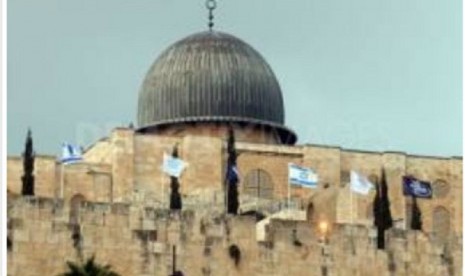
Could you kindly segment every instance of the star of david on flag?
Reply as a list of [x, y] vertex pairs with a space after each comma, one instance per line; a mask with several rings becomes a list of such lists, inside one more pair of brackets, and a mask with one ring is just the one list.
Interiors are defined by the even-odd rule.
[[290, 163], [288, 166], [289, 171], [288, 175], [289, 179], [289, 182], [294, 185], [298, 185], [302, 187], [309, 188], [316, 188], [317, 186], [318, 180], [318, 176], [312, 169], [299, 166], [295, 164]]

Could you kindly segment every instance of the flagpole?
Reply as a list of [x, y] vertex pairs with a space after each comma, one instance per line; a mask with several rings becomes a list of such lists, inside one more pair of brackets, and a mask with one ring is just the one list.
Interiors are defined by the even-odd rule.
[[64, 169], [65, 167], [63, 162], [61, 162], [61, 168], [60, 185], [60, 198], [63, 199], [64, 199]]
[[225, 190], [226, 188], [225, 195], [225, 204], [226, 212], [227, 214], [229, 210], [228, 205], [228, 201], [229, 189], [229, 185], [227, 181], [225, 181]]
[[[225, 169], [222, 173], [223, 177], [224, 177], [223, 180], [224, 198], [225, 214], [228, 214], [229, 209], [228, 208], [228, 197], [229, 191], [228, 193], [229, 188], [228, 177], [227, 175], [228, 171], [228, 161], [229, 157], [228, 147], [229, 135], [227, 139], [226, 137], [226, 152], [228, 155], [226, 158], [226, 166], [222, 168]], [[224, 162], [225, 161], [224, 157], [223, 155], [222, 162]], [[224, 147], [224, 142], [223, 145]]]
[[161, 175], [161, 194], [162, 192], [161, 197], [161, 204], [162, 208], [163, 208], [165, 204], [163, 203], [165, 203], [164, 194], [165, 194], [164, 191], [164, 173], [162, 170]]
[[352, 251], [355, 256], [355, 252], [354, 237], [353, 239], [354, 233], [354, 221], [353, 202], [353, 195], [354, 191], [352, 189], [352, 178], [349, 184], [350, 202], [350, 239]]
[[[408, 228], [408, 222], [407, 220], [408, 212], [412, 210], [408, 210], [408, 209], [409, 208], [405, 207], [404, 218], [403, 227], [404, 225], [404, 230], [407, 230]], [[404, 206], [407, 206], [408, 200], [409, 200], [405, 195], [404, 197]], [[413, 196], [411, 196], [410, 202], [414, 201], [413, 200]], [[411, 205], [413, 209], [413, 202]], [[413, 215], [412, 218], [410, 219], [413, 219]]]
[[353, 219], [354, 221], [353, 216], [353, 193], [350, 186], [352, 184], [349, 184], [350, 201], [350, 222], [352, 227], [353, 223]]
[[258, 206], [260, 194], [260, 182], [258, 182], [257, 185], [257, 194], [255, 202], [255, 211], [258, 212]]
[[289, 178], [289, 175], [288, 177], [288, 181], [287, 179], [288, 185], [288, 207], [287, 205], [288, 209], [287, 207], [288, 211], [288, 215], [290, 213], [290, 209], [291, 193], [291, 189], [290, 185], [291, 185]]

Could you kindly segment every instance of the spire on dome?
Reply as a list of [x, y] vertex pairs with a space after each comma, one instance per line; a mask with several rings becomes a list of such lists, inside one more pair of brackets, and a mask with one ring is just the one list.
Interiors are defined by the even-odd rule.
[[217, 4], [215, 0], [207, 0], [206, 2], [206, 6], [209, 11], [209, 18], [208, 16], [209, 21], [208, 26], [211, 32], [214, 25], [213, 18], [214, 20], [213, 11], [215, 8], [216, 10]]

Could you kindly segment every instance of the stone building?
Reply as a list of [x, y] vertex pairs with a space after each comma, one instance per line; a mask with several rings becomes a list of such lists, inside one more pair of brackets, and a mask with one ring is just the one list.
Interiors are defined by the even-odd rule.
[[[320, 145], [296, 144], [297, 135], [285, 126], [283, 96], [278, 81], [264, 58], [248, 44], [231, 35], [216, 30], [194, 34], [175, 43], [162, 53], [149, 70], [139, 92], [138, 128], [118, 128], [85, 150], [83, 162], [63, 166], [55, 156], [37, 155], [35, 162], [35, 197], [21, 197], [22, 157], [8, 157], [8, 275], [55, 275], [65, 270], [65, 260], [77, 261], [95, 254], [99, 262], [110, 264], [120, 275], [169, 275], [174, 267], [188, 275], [461, 275], [462, 249], [462, 159], [408, 155], [400, 152], [367, 152]], [[394, 227], [388, 230], [386, 250], [376, 249], [376, 232], [373, 226], [373, 191], [367, 196], [354, 194], [350, 197], [349, 176], [351, 170], [355, 170], [377, 183], [383, 168], [386, 173]], [[225, 213], [226, 136], [229, 126], [234, 129], [240, 176], [239, 192], [240, 214], [235, 216]], [[423, 232], [408, 230], [412, 201], [403, 195], [402, 178], [405, 174], [432, 182], [434, 198], [418, 200], [423, 222]], [[170, 153], [176, 144], [179, 150], [179, 156], [189, 164], [179, 179], [183, 205], [182, 211], [169, 211], [169, 177], [160, 170], [164, 153]], [[318, 172], [319, 181], [317, 189], [291, 187], [291, 206], [287, 206], [288, 184], [288, 163], [296, 163]], [[240, 259], [236, 262], [229, 252], [233, 247], [240, 250]], [[257, 222], [256, 212], [266, 217]], [[327, 230], [317, 226], [323, 222], [327, 224]]]

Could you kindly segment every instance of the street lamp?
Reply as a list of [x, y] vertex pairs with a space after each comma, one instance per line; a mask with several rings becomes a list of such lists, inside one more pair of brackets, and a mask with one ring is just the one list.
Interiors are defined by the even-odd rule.
[[327, 242], [328, 242], [327, 238], [329, 227], [328, 221], [322, 220], [318, 222], [318, 228], [321, 235], [320, 243], [321, 247], [321, 254], [323, 258], [323, 262], [321, 267], [321, 271], [324, 276], [328, 275], [328, 263], [329, 257], [327, 249]]
[[328, 227], [328, 222], [323, 220], [318, 223], [318, 228], [321, 234], [323, 239], [325, 239], [326, 238], [329, 226]]

